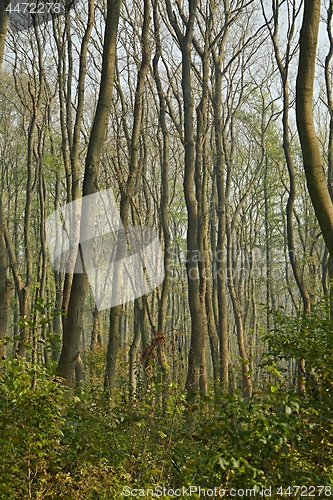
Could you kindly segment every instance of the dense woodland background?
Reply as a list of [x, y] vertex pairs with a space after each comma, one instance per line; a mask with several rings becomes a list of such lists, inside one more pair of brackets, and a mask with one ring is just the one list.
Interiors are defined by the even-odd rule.
[[[0, 59], [2, 63], [0, 94], [0, 327], [2, 448], [0, 452], [2, 498], [119, 498], [122, 486], [148, 487], [156, 484], [249, 487], [325, 485], [316, 498], [327, 496], [333, 483], [333, 460], [331, 448], [333, 268], [331, 258], [333, 245], [333, 125], [332, 63], [333, 51], [333, 1], [263, 0], [144, 0], [136, 2], [116, 0], [78, 2], [45, 24], [32, 19], [32, 28], [18, 31], [8, 19], [8, 0], [0, 0]], [[53, 270], [46, 243], [45, 220], [53, 211], [75, 199], [112, 187], [124, 226], [150, 225], [158, 230], [164, 256], [165, 278], [162, 285], [134, 301], [101, 312], [97, 308], [85, 274], [66, 274]], [[303, 26], [303, 61], [300, 57], [300, 30]], [[320, 21], [318, 49], [316, 54], [316, 30]], [[310, 74], [316, 70], [312, 95]]]

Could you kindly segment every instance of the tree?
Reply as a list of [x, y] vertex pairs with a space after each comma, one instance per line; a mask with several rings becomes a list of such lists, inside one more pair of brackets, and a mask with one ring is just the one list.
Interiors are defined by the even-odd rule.
[[[8, 279], [7, 264], [7, 255], [5, 239], [3, 214], [2, 195], [2, 190], [1, 188], [0, 199], [0, 360], [4, 357], [6, 352], [4, 344], [6, 334], [8, 314], [9, 302], [13, 286], [12, 282]], [[6, 10], [11, 0], [0, 0], [0, 81], [1, 79], [1, 73], [6, 36], [9, 17], [9, 13]]]
[[[116, 44], [119, 17], [122, 0], [108, 0], [104, 40], [102, 70], [99, 95], [94, 121], [92, 126], [86, 159], [82, 195], [86, 196], [96, 192], [98, 188], [98, 174], [104, 139], [108, 124], [112, 101], [112, 94], [115, 70]], [[78, 273], [74, 275], [63, 336], [63, 344], [58, 366], [59, 373], [65, 380], [67, 385], [72, 385], [75, 367], [80, 355], [80, 345], [82, 329], [83, 311], [87, 286], [87, 273]], [[80, 228], [83, 235], [90, 221], [84, 221]]]
[[10, 3], [10, 0], [0, 0], [0, 67], [2, 66], [4, 51], [6, 38], [7, 30], [9, 19], [9, 12], [6, 10]]
[[300, 37], [300, 52], [298, 70], [296, 85], [296, 113], [297, 125], [302, 151], [304, 168], [307, 181], [307, 186], [322, 233], [324, 239], [331, 257], [333, 256], [333, 204], [330, 195], [323, 167], [322, 159], [314, 122], [313, 105], [314, 81], [316, 65], [316, 55], [320, 16], [321, 0], [305, 0], [303, 20]]
[[188, 360], [188, 371], [186, 385], [189, 401], [195, 401], [199, 388], [201, 363], [202, 359], [203, 335], [202, 299], [199, 286], [200, 280], [197, 258], [199, 254], [198, 235], [198, 204], [196, 196], [195, 173], [195, 144], [194, 121], [194, 105], [191, 72], [192, 59], [191, 52], [197, 6], [196, 0], [188, 0], [188, 19], [183, 18], [185, 34], [182, 33], [169, 0], [166, 1], [168, 17], [177, 38], [182, 55], [182, 78], [181, 82], [183, 94], [184, 116], [185, 165], [184, 176], [184, 191], [188, 215], [187, 234], [187, 259], [186, 264], [190, 314], [191, 312], [191, 342]]
[[[280, 10], [279, 2], [272, 2], [273, 18], [273, 29], [267, 19], [263, 5], [263, 11], [274, 49], [275, 56], [282, 83], [282, 93], [283, 109], [282, 113], [283, 135], [283, 147], [289, 175], [289, 194], [286, 208], [287, 226], [287, 240], [289, 257], [295, 280], [297, 284], [303, 303], [303, 310], [304, 314], [309, 314], [311, 306], [310, 295], [305, 284], [297, 255], [295, 244], [294, 227], [294, 210], [296, 194], [296, 180], [294, 164], [291, 148], [291, 138], [289, 118], [290, 106], [289, 78], [290, 66], [295, 50], [292, 46], [296, 27], [297, 18], [301, 8], [294, 0], [291, 6], [291, 14], [288, 9], [288, 23], [286, 49], [284, 57], [281, 56], [281, 51], [279, 46]], [[305, 367], [303, 360], [299, 360], [299, 375], [298, 379], [300, 392], [304, 391], [304, 381], [303, 372]]]
[[[139, 148], [143, 111], [143, 100], [146, 77], [148, 71], [149, 63], [150, 47], [148, 42], [149, 38], [150, 10], [150, 4], [149, 0], [144, 0], [144, 9], [141, 41], [142, 51], [142, 60], [138, 72], [134, 104], [134, 116], [129, 155], [130, 159], [128, 176], [125, 185], [122, 190], [122, 194], [120, 204], [120, 216], [126, 233], [129, 223], [129, 218], [130, 206], [134, 193], [140, 166], [139, 159]], [[117, 305], [111, 308], [110, 313], [109, 342], [108, 346], [106, 371], [105, 378], [105, 386], [109, 388], [111, 406], [114, 406], [114, 394], [117, 356], [119, 341], [119, 335], [121, 311], [121, 305]], [[115, 265], [114, 271], [113, 286], [112, 293], [114, 297], [119, 295], [120, 289], [122, 266]], [[117, 242], [117, 246], [116, 261], [121, 260], [125, 254], [126, 237], [120, 236]]]

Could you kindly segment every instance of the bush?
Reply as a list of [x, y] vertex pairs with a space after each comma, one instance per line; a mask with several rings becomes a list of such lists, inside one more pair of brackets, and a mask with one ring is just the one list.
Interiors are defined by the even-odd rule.
[[218, 408], [213, 418], [201, 421], [192, 437], [186, 440], [186, 434], [179, 447], [175, 448], [175, 460], [179, 474], [179, 483], [196, 484], [206, 487], [222, 485], [226, 488], [254, 488], [288, 486], [292, 484], [327, 485], [333, 484], [333, 455], [331, 449], [333, 432], [330, 420], [333, 397], [329, 405], [310, 405], [309, 401], [281, 391], [274, 394], [267, 394], [263, 397], [255, 396], [252, 401], [245, 400], [237, 396], [230, 396]]
[[0, 496], [5, 499], [28, 498], [45, 498], [48, 488], [47, 484], [51, 475], [51, 468], [56, 467], [59, 448], [62, 436], [63, 414], [63, 389], [55, 382], [51, 380], [44, 368], [26, 362], [19, 358], [4, 362], [1, 366], [0, 387], [0, 427], [2, 431], [0, 439]]
[[[228, 396], [218, 402], [206, 399], [195, 408], [187, 406], [185, 396], [174, 387], [170, 387], [168, 404], [160, 404], [163, 388], [156, 383], [136, 401], [122, 402], [114, 409], [110, 410], [108, 397], [101, 387], [94, 384], [81, 387], [75, 395], [54, 379], [46, 369], [18, 359], [2, 363], [0, 377], [0, 497], [5, 500], [36, 499], [107, 500], [121, 497], [125, 485], [131, 488], [153, 488], [159, 484], [171, 489], [191, 486], [235, 488], [287, 487], [291, 484], [308, 485], [333, 485], [332, 419], [333, 397], [327, 390], [317, 399], [312, 396], [289, 394], [281, 389], [283, 384], [272, 385], [266, 393], [255, 394], [249, 402], [238, 395]], [[323, 363], [323, 373], [328, 373]]]

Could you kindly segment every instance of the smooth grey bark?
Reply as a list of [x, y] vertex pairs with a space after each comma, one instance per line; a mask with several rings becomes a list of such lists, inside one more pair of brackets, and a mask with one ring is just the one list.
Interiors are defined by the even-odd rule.
[[20, 328], [20, 338], [18, 346], [18, 354], [22, 357], [26, 357], [26, 349], [29, 338], [29, 329], [28, 320], [30, 312], [30, 296], [33, 280], [33, 267], [31, 237], [31, 223], [33, 192], [34, 172], [35, 164], [34, 153], [36, 142], [36, 131], [44, 95], [45, 81], [45, 74], [43, 62], [43, 48], [37, 27], [34, 25], [34, 32], [37, 50], [37, 55], [34, 62], [38, 68], [38, 77], [36, 77], [29, 93], [31, 109], [31, 117], [28, 129], [27, 160], [26, 200], [24, 210], [24, 222], [23, 233], [24, 237], [25, 277], [23, 278], [20, 271], [14, 245], [10, 234], [8, 228], [3, 220], [7, 248], [15, 285], [19, 300], [20, 315], [22, 320], [22, 324]]
[[[291, 19], [289, 20], [287, 44], [285, 58], [281, 57], [278, 39], [279, 39], [279, 27], [280, 15], [278, 2], [272, 2], [274, 23], [272, 31], [266, 18], [266, 23], [269, 28], [275, 54], [275, 57], [280, 75], [282, 84], [283, 102], [282, 124], [283, 126], [283, 148], [289, 175], [289, 194], [286, 207], [287, 235], [288, 252], [293, 274], [301, 296], [303, 304], [303, 312], [305, 315], [309, 313], [311, 308], [311, 299], [306, 285], [303, 278], [303, 274], [300, 266], [296, 251], [294, 232], [294, 208], [296, 196], [296, 179], [293, 159], [291, 150], [290, 141], [289, 111], [290, 107], [289, 86], [289, 68], [292, 57], [292, 51], [291, 46], [294, 36], [297, 18], [299, 11], [294, 2], [292, 10]], [[299, 360], [298, 381], [298, 392], [304, 392], [305, 388], [305, 379], [303, 375], [304, 360]]]
[[[142, 57], [139, 69], [135, 94], [134, 111], [134, 116], [130, 146], [130, 156], [129, 171], [126, 183], [126, 187], [122, 193], [120, 204], [120, 215], [126, 233], [129, 222], [129, 213], [131, 201], [133, 197], [136, 183], [139, 171], [139, 142], [142, 124], [143, 108], [143, 97], [149, 65], [150, 48], [149, 39], [150, 9], [150, 0], [144, 0], [144, 8], [143, 23], [141, 37], [141, 43]], [[111, 307], [110, 316], [109, 341], [107, 355], [107, 361], [104, 384], [109, 391], [110, 403], [112, 408], [115, 403], [115, 386], [117, 357], [120, 335], [120, 325], [122, 305]], [[126, 243], [125, 238], [119, 239], [118, 237], [117, 246], [116, 261], [123, 258]], [[118, 296], [120, 292], [119, 287], [121, 280], [121, 266], [118, 266], [118, 275], [114, 279], [113, 296]]]
[[161, 176], [161, 195], [160, 210], [161, 222], [164, 239], [164, 261], [165, 277], [163, 282], [158, 312], [158, 325], [157, 329], [162, 341], [158, 343], [158, 356], [159, 362], [163, 376], [163, 388], [165, 399], [168, 399], [168, 387], [171, 382], [171, 368], [167, 361], [165, 350], [168, 297], [170, 284], [171, 263], [172, 257], [170, 252], [171, 246], [171, 238], [168, 219], [169, 211], [169, 152], [170, 142], [168, 129], [166, 119], [166, 101], [160, 76], [158, 66], [162, 53], [162, 48], [160, 34], [160, 27], [158, 9], [158, 0], [154, 0], [153, 7], [153, 14], [156, 48], [153, 60], [153, 72], [159, 99], [159, 122], [161, 130], [162, 139], [161, 166], [162, 171]]
[[2, 200], [2, 195], [0, 198], [0, 361], [6, 357], [5, 337], [6, 337], [8, 317], [9, 304], [13, 288], [13, 284], [8, 275], [8, 259], [6, 247], [3, 219]]
[[[333, 9], [333, 0], [330, 0], [327, 10], [327, 23], [326, 27], [329, 40], [329, 49], [325, 61], [325, 79], [327, 103], [330, 116], [329, 127], [328, 158], [328, 187], [331, 199], [333, 200], [333, 98], [332, 89], [331, 66], [333, 55], [333, 35], [332, 31]], [[328, 299], [330, 310], [330, 316], [333, 317], [333, 288], [332, 284], [333, 274], [333, 261], [331, 257], [327, 256], [327, 249], [325, 249], [325, 254], [323, 260], [324, 263], [323, 268], [323, 274], [322, 278], [323, 282], [323, 289]]]
[[186, 264], [188, 287], [188, 296], [191, 319], [191, 339], [188, 358], [188, 369], [185, 387], [187, 391], [189, 402], [194, 402], [198, 396], [202, 358], [203, 338], [203, 329], [202, 306], [200, 299], [200, 284], [199, 271], [197, 263], [197, 255], [199, 254], [198, 237], [198, 205], [196, 197], [195, 172], [195, 144], [194, 121], [194, 108], [193, 91], [191, 77], [192, 59], [191, 54], [192, 42], [197, 5], [196, 0], [188, 0], [189, 15], [185, 27], [185, 34], [182, 33], [177, 21], [169, 0], [166, 3], [168, 18], [177, 37], [182, 55], [182, 84], [184, 119], [184, 135], [185, 153], [184, 190], [188, 218], [187, 227], [187, 260]]
[[303, 20], [300, 37], [300, 52], [298, 70], [296, 85], [296, 116], [298, 132], [302, 150], [303, 162], [307, 183], [308, 189], [311, 199], [323, 236], [331, 257], [333, 257], [333, 204], [330, 195], [324, 170], [314, 122], [313, 103], [314, 80], [316, 65], [316, 57], [320, 15], [321, 0], [305, 0]]
[[[0, 195], [0, 360], [6, 357], [5, 339], [7, 328], [9, 303], [14, 284], [8, 279], [8, 261], [4, 231], [3, 218], [2, 195]], [[1, 73], [8, 22], [9, 17], [6, 8], [9, 4], [11, 0], [0, 0], [0, 79], [1, 77]]]
[[138, 354], [140, 345], [141, 335], [141, 321], [142, 299], [140, 298], [134, 300], [134, 335], [129, 352], [129, 394], [130, 400], [134, 400], [136, 395], [138, 377], [139, 373]]
[[10, 0], [0, 0], [0, 71], [2, 66], [6, 37], [9, 19], [9, 12], [5, 10], [9, 5], [10, 4]]
[[[102, 72], [101, 76], [99, 96], [95, 115], [91, 131], [86, 159], [82, 195], [86, 196], [96, 192], [98, 188], [98, 180], [99, 166], [112, 103], [112, 96], [115, 68], [116, 44], [119, 16], [122, 0], [108, 0], [103, 52]], [[73, 381], [75, 366], [80, 356], [80, 346], [84, 305], [87, 286], [87, 275], [83, 273], [74, 275], [64, 328], [62, 349], [58, 365], [58, 372], [64, 378], [67, 385], [71, 385]], [[85, 220], [80, 230], [84, 237], [85, 226], [90, 222]]]
[[97, 307], [95, 306], [93, 313], [93, 324], [91, 336], [90, 349], [92, 351], [96, 349], [97, 347], [101, 345], [101, 339], [102, 317], [102, 311], [98, 311]]
[[220, 382], [222, 390], [228, 392], [229, 382], [229, 354], [228, 339], [227, 306], [226, 265], [226, 251], [225, 247], [226, 241], [226, 172], [225, 157], [223, 149], [223, 133], [222, 110], [222, 62], [224, 50], [225, 40], [223, 37], [218, 50], [218, 55], [213, 51], [213, 58], [215, 73], [215, 87], [213, 97], [214, 123], [214, 127], [216, 154], [215, 174], [218, 200], [217, 204], [218, 234], [215, 263], [216, 269], [218, 297], [218, 334], [220, 346], [219, 352], [220, 356]]

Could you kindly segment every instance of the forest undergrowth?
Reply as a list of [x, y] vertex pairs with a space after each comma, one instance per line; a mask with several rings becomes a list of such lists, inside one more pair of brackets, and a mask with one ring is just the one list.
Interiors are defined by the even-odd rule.
[[[332, 392], [333, 374], [331, 363], [333, 348], [333, 331], [330, 321], [319, 307], [306, 319], [277, 316], [275, 331], [262, 338], [267, 348], [261, 367], [264, 384], [256, 389], [250, 401], [236, 393], [199, 399], [197, 404], [188, 404], [185, 394], [174, 383], [167, 390], [161, 385], [157, 366], [150, 380], [137, 389], [136, 398], [129, 399], [128, 387], [119, 383], [116, 405], [112, 410], [97, 366], [102, 365], [105, 353], [102, 347], [87, 356], [87, 368], [91, 375], [90, 381], [71, 392], [64, 387], [52, 368], [38, 365], [16, 357], [2, 362], [0, 384], [0, 498], [5, 500], [18, 499], [91, 499], [148, 498], [152, 491], [159, 498], [199, 498], [199, 487], [210, 492], [216, 488], [226, 496], [231, 489], [252, 488], [258, 497], [263, 488], [284, 491], [291, 485], [316, 488], [315, 497], [325, 496], [333, 484], [333, 396]], [[301, 394], [288, 390], [281, 359], [304, 357], [308, 369], [314, 375], [306, 381], [306, 392]], [[294, 490], [290, 494], [296, 499], [301, 493]]]

